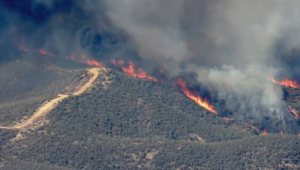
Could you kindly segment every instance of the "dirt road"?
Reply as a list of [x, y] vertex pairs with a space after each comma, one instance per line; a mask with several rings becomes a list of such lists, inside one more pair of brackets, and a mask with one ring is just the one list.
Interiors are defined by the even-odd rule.
[[92, 76], [91, 79], [77, 91], [72, 94], [76, 96], [82, 94], [84, 92], [90, 87], [91, 87], [92, 84], [96, 79], [99, 75], [99, 69], [97, 68], [91, 68], [93, 69], [89, 69], [89, 72], [93, 74], [93, 78]]
[[[20, 129], [24, 128], [32, 124], [36, 120], [40, 117], [43, 116], [49, 112], [57, 106], [59, 102], [68, 97], [70, 96], [68, 95], [58, 94], [58, 97], [53, 99], [50, 101], [41, 106], [30, 118], [21, 123], [11, 126], [6, 126], [8, 127], [2, 126], [0, 126], [0, 129], [5, 129], [9, 130]], [[73, 93], [73, 95], [79, 95], [86, 91], [89, 87], [91, 87], [93, 82], [95, 81], [99, 74], [99, 72], [98, 68], [94, 68], [87, 70], [93, 75], [87, 83], [82, 86], [79, 90]]]

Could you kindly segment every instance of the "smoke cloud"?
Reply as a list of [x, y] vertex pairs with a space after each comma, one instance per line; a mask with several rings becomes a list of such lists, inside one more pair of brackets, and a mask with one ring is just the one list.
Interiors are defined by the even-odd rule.
[[[0, 1], [0, 35], [2, 46], [5, 40], [11, 44], [23, 45], [32, 50], [44, 48], [59, 56], [66, 56], [72, 53], [86, 53], [107, 65], [114, 59], [132, 60], [141, 65], [147, 66], [146, 70], [157, 69], [156, 65], [162, 65], [169, 77], [180, 75], [185, 72], [192, 72], [197, 74], [198, 81], [207, 88], [225, 95], [229, 110], [238, 118], [252, 117], [254, 121], [261, 121], [263, 116], [275, 117], [281, 119], [284, 124], [283, 115], [287, 110], [283, 97], [283, 92], [281, 88], [270, 81], [271, 76], [278, 79], [285, 78], [295, 78], [299, 80], [300, 70], [298, 57], [300, 41], [299, 36], [300, 24], [298, 7], [300, 2], [292, 0], [283, 1], [279, 0], [250, 1], [230, 0], [212, 0], [208, 1], [196, 0], [125, 0], [121, 1], [101, 0], [24, 0], [20, 1], [14, 0]], [[4, 53], [5, 48], [0, 47], [0, 53]], [[9, 58], [15, 54], [0, 56]]]
[[[85, 54], [90, 57], [95, 57], [100, 60], [105, 59], [108, 61], [107, 56], [111, 55], [118, 49], [129, 49], [129, 47], [123, 39], [122, 35], [109, 21], [105, 14], [105, 8], [100, 1], [92, 3], [90, 1], [70, 0], [24, 0], [21, 2], [17, 0], [5, 0], [0, 2], [0, 24], [2, 25], [0, 29], [1, 46], [7, 45], [4, 49], [10, 49], [10, 51], [17, 51], [20, 47], [28, 49], [27, 53], [20, 53], [19, 56], [25, 57], [29, 55], [35, 56], [37, 51], [42, 48], [58, 56], [64, 57], [73, 54]], [[13, 58], [16, 54], [1, 55], [2, 60]], [[118, 37], [118, 43], [116, 43], [116, 37]]]
[[108, 15], [115, 25], [127, 32], [135, 43], [140, 57], [149, 58], [163, 64], [169, 71], [172, 76], [184, 71], [192, 71], [197, 73], [199, 82], [221, 93], [234, 94], [236, 100], [231, 100], [232, 109], [241, 114], [246, 112], [259, 119], [261, 115], [283, 118], [283, 114], [286, 110], [286, 105], [282, 99], [283, 93], [282, 89], [270, 81], [270, 77], [295, 77], [294, 73], [300, 71], [290, 68], [291, 64], [299, 66], [292, 58], [291, 51], [299, 48], [300, 42], [299, 36], [300, 24], [298, 7], [300, 2], [290, 0], [290, 1], [271, 0], [261, 1], [256, 0], [250, 1], [229, 0], [225, 1], [219, 0], [207, 1], [189, 0], [185, 1], [177, 0], [172, 1], [160, 0], [129, 0], [118, 2], [106, 0]]

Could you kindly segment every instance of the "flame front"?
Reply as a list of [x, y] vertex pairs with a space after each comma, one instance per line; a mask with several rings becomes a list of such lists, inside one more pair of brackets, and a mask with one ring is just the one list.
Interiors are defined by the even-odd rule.
[[[81, 54], [81, 57], [83, 57], [79, 60], [76, 59], [73, 53], [71, 56], [72, 57], [65, 57], [65, 59], [69, 60], [69, 59], [74, 61], [77, 62], [78, 62], [92, 66], [96, 66], [101, 67], [103, 66], [103, 63], [99, 62], [98, 62], [95, 60], [88, 59], [84, 54]], [[57, 56], [51, 53], [46, 51], [46, 50], [42, 48], [38, 50], [35, 50], [44, 55], [55, 57]], [[17, 46], [19, 49], [20, 50], [25, 52], [29, 51], [25, 46], [21, 45], [17, 45], [13, 43], [13, 45]], [[22, 41], [20, 42], [24, 42], [25, 38], [23, 37], [19, 37], [18, 35], [18, 38]], [[1, 42], [2, 42], [1, 38], [0, 41]]]
[[46, 50], [42, 48], [42, 49], [39, 50], [40, 53], [45, 55], [52, 56], [56, 56], [52, 54], [46, 51]]
[[293, 110], [288, 104], [288, 109], [294, 114], [296, 118], [299, 118], [299, 115], [295, 112], [297, 111]]
[[130, 75], [134, 77], [138, 77], [138, 78], [150, 80], [156, 82], [157, 82], [159, 81], [155, 78], [148, 75], [145, 71], [140, 68], [139, 67], [137, 74], [135, 71], [134, 64], [132, 62], [128, 62], [129, 66], [127, 67], [125, 67], [125, 65], [124, 61], [120, 60], [119, 61], [113, 60], [112, 62], [113, 64], [121, 67], [124, 73]]
[[297, 82], [298, 81], [294, 81], [290, 79], [286, 79], [282, 80], [279, 82], [277, 81], [273, 78], [271, 78], [271, 80], [272, 82], [282, 86], [285, 86], [293, 88], [300, 88], [300, 87]]
[[202, 107], [211, 112], [215, 114], [217, 114], [217, 111], [213, 109], [213, 106], [209, 104], [206, 98], [204, 100], [198, 95], [196, 96], [189, 91], [186, 85], [182, 80], [183, 79], [178, 79], [177, 84], [178, 82], [178, 84], [181, 88], [182, 92], [186, 94], [187, 96], [188, 97]]
[[78, 62], [92, 66], [96, 66], [101, 67], [105, 65], [101, 62], [98, 62], [94, 60], [91, 60], [86, 57], [86, 55], [82, 54], [81, 55], [82, 58], [79, 60], [75, 58], [74, 54], [70, 54], [72, 55], [70, 57], [66, 56], [68, 57], [65, 57], [65, 59], [70, 60], [77, 62]]
[[94, 60], [87, 59], [87, 57], [83, 54], [81, 55], [83, 59], [81, 60], [80, 61], [80, 62], [88, 65], [102, 67], [103, 65], [103, 63], [99, 62], [98, 62]]
[[281, 136], [283, 133], [283, 131], [281, 131]]
[[263, 135], [267, 135], [267, 131], [265, 129], [263, 132]]
[[228, 121], [233, 120], [233, 118], [223, 117], [222, 118], [222, 119]]

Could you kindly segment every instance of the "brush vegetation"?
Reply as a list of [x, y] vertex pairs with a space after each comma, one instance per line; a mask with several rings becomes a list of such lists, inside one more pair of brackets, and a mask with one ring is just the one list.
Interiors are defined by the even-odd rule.
[[[50, 123], [35, 130], [9, 131], [0, 130], [1, 139], [0, 166], [4, 169], [52, 169], [56, 170], [65, 169], [295, 169], [300, 168], [300, 137], [293, 135], [284, 135], [276, 134], [260, 135], [256, 129], [242, 122], [234, 121], [227, 121], [218, 116], [208, 112], [190, 100], [183, 94], [171, 86], [130, 77], [114, 70], [108, 69], [105, 74], [100, 74], [91, 90], [78, 96], [72, 96], [64, 100], [46, 116]], [[16, 136], [23, 136], [21, 139]]]
[[37, 63], [29, 61], [23, 60], [17, 60], [1, 64], [0, 71], [0, 88], [0, 125], [6, 125], [13, 124], [17, 122], [22, 119], [25, 119], [31, 116], [36, 110], [36, 109], [46, 101], [52, 99], [57, 93], [62, 93], [66, 86], [79, 81], [84, 71], [74, 71], [72, 72], [61, 69], [54, 68], [50, 65], [46, 65], [42, 63]]

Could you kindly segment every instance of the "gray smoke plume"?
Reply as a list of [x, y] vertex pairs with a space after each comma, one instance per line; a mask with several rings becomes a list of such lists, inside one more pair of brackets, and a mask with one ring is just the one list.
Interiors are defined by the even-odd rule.
[[[121, 1], [101, 0], [12, 0], [8, 1], [0, 1], [0, 37], [2, 45], [6, 42], [22, 45], [23, 38], [30, 53], [42, 48], [58, 56], [67, 56], [73, 53], [77, 54], [86, 53], [107, 65], [114, 59], [129, 59], [138, 64], [144, 63], [149, 67], [156, 69], [155, 64], [164, 67], [166, 74], [171, 77], [181, 75], [188, 72], [196, 73], [198, 81], [208, 89], [219, 93], [221, 98], [226, 98], [228, 108], [239, 119], [251, 118], [255, 122], [262, 120], [264, 116], [281, 119], [284, 123], [283, 115], [287, 110], [286, 105], [282, 98], [283, 94], [281, 87], [271, 82], [269, 78], [274, 77], [278, 80], [282, 78], [300, 78], [300, 61], [298, 57], [300, 53], [299, 47], [300, 13], [298, 9], [300, 2], [293, 0], [266, 0], [262, 1], [256, 0], [249, 1], [231, 0], [168, 0], [125, 0]], [[6, 46], [0, 46], [0, 53], [8, 54], [2, 50], [10, 49]], [[23, 36], [17, 40], [18, 35]], [[1, 57], [9, 57], [9, 54]]]
[[274, 116], [281, 119], [286, 111], [286, 106], [282, 98], [283, 93], [281, 88], [270, 81], [270, 77], [281, 75], [292, 77], [293, 73], [286, 70], [287, 64], [283, 62], [276, 53], [279, 44], [284, 44], [284, 50], [289, 51], [299, 47], [300, 13], [299, 8], [300, 2], [292, 0], [284, 1], [277, 0], [253, 1], [227, 0], [214, 0], [210, 1], [188, 0], [184, 1], [178, 0], [171, 1], [163, 0], [134, 0], [114, 1], [106, 0], [107, 14], [116, 26], [125, 30], [136, 44], [140, 56], [154, 60], [163, 64], [173, 76], [183, 71], [192, 71], [198, 73], [198, 81], [222, 93], [233, 94], [238, 97], [231, 101], [236, 111], [242, 114], [241, 110], [248, 108], [247, 113], [259, 119], [260, 115]]

